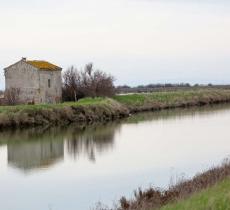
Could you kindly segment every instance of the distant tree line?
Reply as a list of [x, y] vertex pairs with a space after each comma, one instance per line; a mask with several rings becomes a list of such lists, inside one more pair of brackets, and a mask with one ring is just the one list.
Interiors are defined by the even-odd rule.
[[114, 95], [115, 93], [114, 81], [114, 77], [100, 70], [94, 70], [93, 65], [94, 64], [90, 63], [85, 66], [84, 70], [79, 71], [76, 67], [72, 66], [66, 70], [63, 74], [63, 85], [62, 89], [63, 97], [63, 101], [76, 101], [84, 97], [103, 97], [107, 96], [109, 97]]
[[201, 88], [209, 87], [224, 88], [228, 87], [230, 86], [218, 85], [213, 85], [210, 83], [205, 85], [203, 84], [196, 84], [192, 85], [189, 83], [158, 83], [156, 84], [140, 85], [132, 87], [127, 85], [123, 85], [119, 86], [116, 87], [116, 93], [123, 93], [146, 92], [163, 91], [178, 90], [182, 89]]
[[[117, 86], [116, 88], [125, 88], [129, 89], [134, 88], [157, 88], [178, 87], [203, 87], [212, 86], [214, 85], [210, 83], [206, 85], [204, 84], [197, 84], [199, 83], [192, 85], [189, 83], [155, 83], [157, 84], [153, 84], [141, 85], [135, 86], [133, 87], [126, 85]], [[220, 85], [219, 85], [217, 86], [222, 86]]]
[[133, 87], [127, 85], [117, 86], [117, 88], [157, 88], [172, 87], [190, 87], [193, 86], [188, 83], [177, 83], [179, 84], [175, 83], [177, 84], [170, 83], [160, 84], [162, 83], [158, 83], [156, 84], [140, 85]]

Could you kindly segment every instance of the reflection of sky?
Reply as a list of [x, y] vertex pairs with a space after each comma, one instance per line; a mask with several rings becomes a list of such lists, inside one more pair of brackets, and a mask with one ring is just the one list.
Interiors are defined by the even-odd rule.
[[[92, 162], [83, 154], [79, 154], [76, 160], [69, 150], [67, 141], [64, 150], [64, 160], [55, 165], [50, 168], [37, 170], [33, 172], [25, 174], [18, 170], [7, 165], [7, 146], [0, 146], [0, 196], [1, 198], [0, 209], [19, 210], [33, 210], [47, 209], [60, 210], [64, 209], [73, 210], [84, 210], [98, 201], [109, 203], [114, 200], [119, 199], [122, 195], [126, 195], [130, 196], [133, 190], [141, 186], [146, 187], [151, 184], [161, 187], [166, 187], [169, 183], [171, 176], [175, 177], [184, 173], [188, 177], [209, 167], [218, 164], [226, 157], [230, 154], [229, 147], [230, 146], [228, 133], [230, 121], [230, 110], [223, 110], [192, 115], [187, 115], [165, 119], [161, 119], [149, 121], [140, 122], [136, 124], [128, 123], [124, 123], [120, 126], [114, 128], [115, 135], [113, 136], [112, 147], [108, 147], [109, 152], [102, 152], [99, 150], [95, 150], [96, 161]], [[12, 202], [12, 195], [14, 195], [14, 202]]]
[[[16, 61], [24, 56], [34, 59], [44, 59], [52, 61], [65, 68], [72, 64], [82, 67], [86, 62], [93, 61], [97, 67], [114, 74], [117, 79], [117, 84], [137, 84], [155, 82], [176, 82], [180, 81], [197, 82], [229, 82], [230, 75], [229, 70], [230, 64], [228, 59], [230, 46], [229, 36], [230, 14], [230, 1], [220, 0], [187, 1], [177, 0], [167, 1], [153, 0], [99, 0], [95, 1], [91, 0], [71, 0], [63, 1], [59, 0], [15, 1], [11, 0], [7, 1], [1, 0], [0, 17], [1, 34], [0, 47], [0, 69]], [[0, 88], [4, 87], [3, 74], [0, 75]], [[130, 78], [131, 73], [136, 77]]]

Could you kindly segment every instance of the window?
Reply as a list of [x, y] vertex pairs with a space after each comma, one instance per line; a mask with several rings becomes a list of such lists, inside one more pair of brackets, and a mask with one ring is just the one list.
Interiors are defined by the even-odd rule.
[[48, 79], [48, 86], [50, 89], [51, 85], [51, 81], [52, 80]]

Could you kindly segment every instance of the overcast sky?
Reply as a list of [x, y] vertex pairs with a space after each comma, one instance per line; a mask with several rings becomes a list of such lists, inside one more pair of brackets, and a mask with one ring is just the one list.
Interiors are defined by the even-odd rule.
[[80, 69], [88, 62], [93, 62], [95, 67], [110, 73], [116, 77], [116, 84], [136, 85], [160, 82], [223, 83], [230, 83], [230, 4], [228, 0], [64, 0], [19, 0], [0, 0], [0, 67], [1, 71], [0, 78], [0, 89], [4, 89], [4, 79], [3, 68], [17, 61], [23, 57], [30, 59], [40, 59], [52, 62], [66, 69], [69, 65], [75, 65]]

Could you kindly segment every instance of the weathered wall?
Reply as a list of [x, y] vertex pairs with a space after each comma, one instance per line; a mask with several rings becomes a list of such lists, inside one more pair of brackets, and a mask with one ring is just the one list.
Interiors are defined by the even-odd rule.
[[[61, 101], [62, 91], [62, 86], [61, 71], [39, 70], [31, 65], [22, 60], [4, 70], [5, 74], [6, 90], [12, 88], [20, 88], [20, 102], [25, 103], [33, 102], [38, 103], [56, 103]], [[48, 85], [48, 80], [50, 80], [50, 88]]]
[[32, 102], [33, 101], [36, 103], [40, 102], [39, 101], [39, 77], [38, 70], [34, 67], [30, 65], [23, 61], [19, 61], [14, 65], [11, 66], [6, 69], [5, 70], [5, 74], [6, 90], [12, 88], [19, 88], [20, 90], [20, 101], [24, 103]]
[[[62, 88], [61, 71], [50, 71], [40, 70], [39, 73], [40, 92], [40, 97], [41, 95], [40, 102], [41, 103], [56, 103], [61, 101], [62, 91], [61, 86]], [[48, 85], [48, 80], [50, 80], [50, 88]]]

